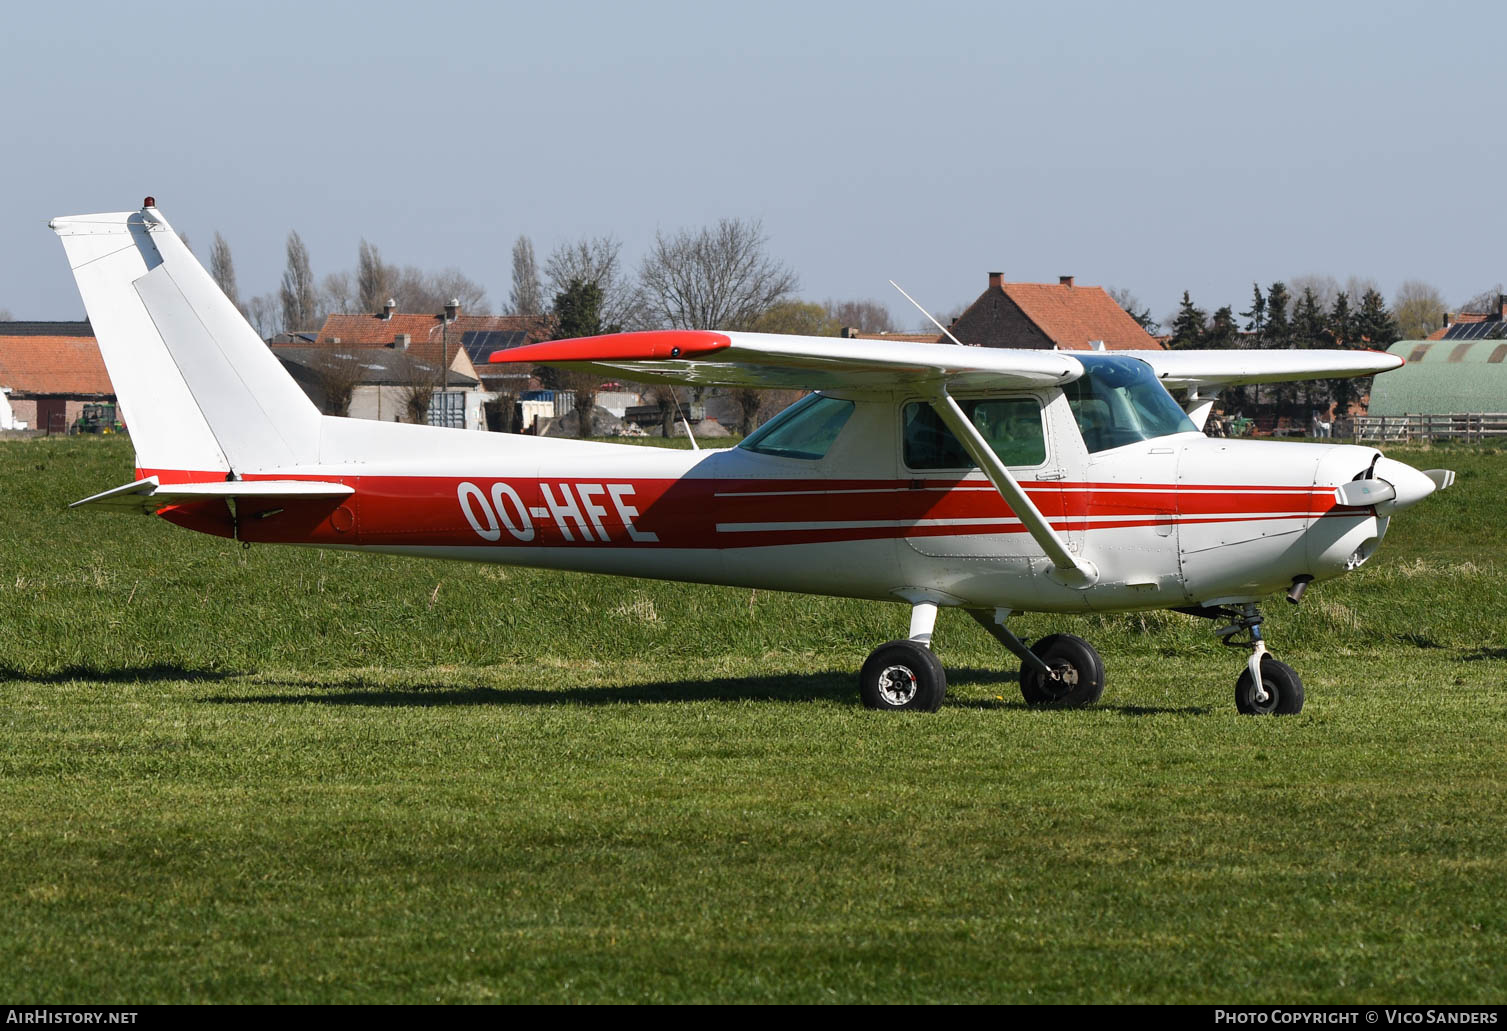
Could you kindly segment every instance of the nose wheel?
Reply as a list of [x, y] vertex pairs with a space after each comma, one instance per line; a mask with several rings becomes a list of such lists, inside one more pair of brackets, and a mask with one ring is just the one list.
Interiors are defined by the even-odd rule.
[[1237, 681], [1235, 695], [1237, 709], [1240, 713], [1250, 715], [1274, 715], [1295, 714], [1301, 711], [1304, 700], [1303, 688], [1299, 676], [1292, 668], [1268, 655], [1263, 655], [1260, 662], [1261, 688], [1257, 690], [1255, 681], [1249, 669], [1243, 672]]
[[1246, 668], [1237, 680], [1235, 691], [1236, 708], [1240, 713], [1250, 715], [1291, 715], [1300, 712], [1305, 701], [1301, 679], [1291, 667], [1275, 659], [1268, 653], [1261, 629], [1264, 618], [1255, 604], [1247, 603], [1239, 609], [1215, 608], [1188, 611], [1211, 618], [1227, 618], [1231, 622], [1215, 631], [1225, 646], [1250, 649]]

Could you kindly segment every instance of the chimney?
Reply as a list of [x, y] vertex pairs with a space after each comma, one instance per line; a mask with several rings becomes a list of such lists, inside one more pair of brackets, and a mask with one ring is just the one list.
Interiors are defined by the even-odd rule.
[[410, 334], [405, 333], [395, 334], [393, 346], [396, 349], [405, 351], [409, 349], [411, 338]]
[[1498, 299], [1499, 315], [1500, 321], [1507, 321], [1507, 294], [1499, 294]]
[[1451, 313], [1447, 312], [1443, 312], [1442, 321], [1442, 326], [1447, 329], [1452, 323]]
[[459, 302], [457, 298], [453, 298], [445, 304], [445, 313], [444, 318], [446, 322], [454, 322], [459, 312]]
[[1000, 272], [991, 272], [988, 277], [989, 289], [1002, 289], [1003, 285], [1003, 274]]
[[1074, 276], [1059, 276], [1059, 284], [1071, 288], [1074, 286]]
[[395, 299], [389, 298], [385, 303], [380, 317], [384, 320], [390, 320], [394, 312], [396, 305]]

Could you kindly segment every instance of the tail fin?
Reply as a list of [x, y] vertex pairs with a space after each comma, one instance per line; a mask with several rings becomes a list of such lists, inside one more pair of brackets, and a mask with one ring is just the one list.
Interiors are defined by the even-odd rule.
[[184, 479], [182, 473], [238, 474], [317, 463], [321, 415], [160, 214], [150, 200], [140, 211], [59, 217], [48, 223], [62, 241], [137, 452], [137, 466], [144, 475], [160, 474], [164, 481]]

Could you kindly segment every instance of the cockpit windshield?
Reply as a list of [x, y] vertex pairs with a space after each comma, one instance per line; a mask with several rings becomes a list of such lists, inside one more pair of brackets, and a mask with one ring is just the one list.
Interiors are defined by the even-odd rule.
[[1150, 366], [1141, 360], [1121, 356], [1087, 355], [1079, 353], [1073, 355], [1085, 368], [1084, 376], [1065, 385], [1064, 390], [1088, 451], [1093, 453], [1157, 437], [1186, 432], [1198, 432], [1196, 426], [1156, 378]]

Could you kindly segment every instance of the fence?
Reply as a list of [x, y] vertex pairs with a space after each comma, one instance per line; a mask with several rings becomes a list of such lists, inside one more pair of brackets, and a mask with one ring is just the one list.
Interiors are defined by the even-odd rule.
[[1349, 436], [1356, 440], [1395, 441], [1425, 441], [1446, 440], [1477, 442], [1493, 438], [1507, 437], [1507, 413], [1471, 413], [1425, 414], [1414, 413], [1397, 416], [1361, 416], [1354, 419], [1349, 433], [1345, 432], [1343, 425], [1336, 427], [1335, 436]]

